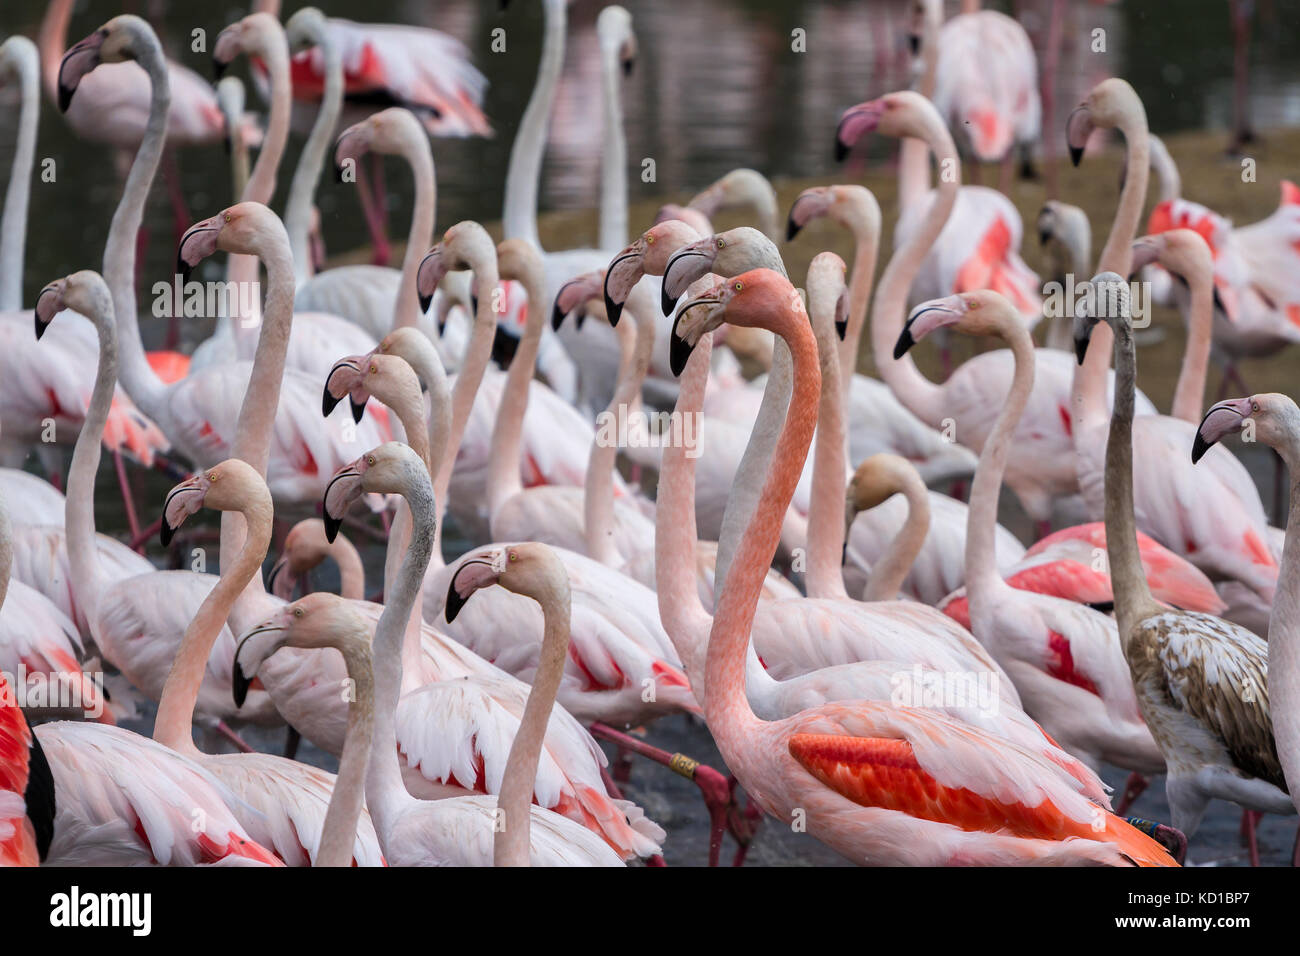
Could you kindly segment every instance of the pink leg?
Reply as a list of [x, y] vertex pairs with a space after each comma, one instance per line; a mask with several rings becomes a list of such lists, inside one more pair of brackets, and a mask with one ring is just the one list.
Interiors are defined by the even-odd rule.
[[733, 801], [731, 788], [721, 773], [680, 753], [670, 754], [598, 722], [589, 728], [593, 735], [616, 744], [622, 749], [650, 759], [666, 766], [695, 783], [704, 798], [710, 819], [709, 866], [714, 867], [718, 865], [723, 834], [728, 825]]
[[113, 454], [116, 474], [121, 492], [130, 535], [133, 540], [139, 536], [139, 525], [124, 460], [120, 450], [115, 450]]
[[1241, 834], [1247, 843], [1252, 868], [1259, 866], [1259, 855], [1257, 841], [1257, 822], [1262, 817], [1262, 813], [1249, 810], [1243, 810], [1241, 828]]
[[1132, 772], [1129, 776], [1119, 802], [1114, 811], [1117, 815], [1125, 815], [1128, 809], [1149, 786], [1149, 779], [1140, 773]]
[[223, 721], [219, 721], [216, 727], [219, 734], [231, 742], [236, 748], [245, 753], [254, 753], [254, 749], [245, 742], [240, 735], [231, 728]]

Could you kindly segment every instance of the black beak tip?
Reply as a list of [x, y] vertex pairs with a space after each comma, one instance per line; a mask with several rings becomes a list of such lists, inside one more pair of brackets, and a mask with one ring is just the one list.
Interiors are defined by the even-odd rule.
[[1078, 147], [1070, 146], [1069, 149], [1070, 158], [1073, 166], [1078, 167], [1083, 156], [1084, 150], [1082, 147]]
[[616, 326], [620, 318], [623, 308], [623, 304], [614, 302], [606, 290], [604, 297], [608, 319], [612, 327]]
[[670, 296], [666, 289], [661, 287], [661, 308], [664, 315], [667, 316], [671, 315], [676, 305], [676, 299]]
[[680, 377], [683, 373], [694, 348], [682, 338], [675, 335], [670, 340], [670, 367], [674, 376]]
[[325, 418], [330, 415], [341, 399], [336, 398], [329, 392], [328, 387], [323, 388], [322, 403], [322, 413]]
[[39, 315], [35, 315], [34, 318], [35, 335], [38, 342], [42, 337], [48, 325], [48, 323], [43, 322]]
[[336, 183], [344, 183], [344, 166], [340, 163], [334, 163], [334, 179]]
[[914, 56], [919, 53], [921, 42], [921, 37], [915, 33], [909, 35], [908, 41], [910, 52]]
[[421, 312], [422, 314], [427, 312], [432, 302], [433, 296], [432, 294], [429, 295], [419, 294], [418, 298]]
[[221, 80], [229, 67], [228, 63], [222, 61], [215, 56], [212, 59], [214, 79], [216, 81]]
[[444, 611], [446, 620], [449, 624], [454, 622], [460, 611], [466, 603], [466, 599], [462, 598], [456, 590], [453, 583], [449, 586]]
[[1074, 345], [1077, 362], [1080, 366], [1083, 364], [1087, 353], [1089, 341], [1086, 339], [1075, 339]]
[[842, 546], [841, 567], [845, 566], [847, 563], [847, 548], [848, 542], [847, 536]]
[[360, 423], [364, 415], [366, 405], [366, 401], [357, 402], [349, 397], [349, 402], [354, 423]]
[[323, 522], [327, 541], [332, 544], [335, 540], [342, 525], [342, 518], [334, 518], [326, 509], [324, 513]]
[[632, 75], [634, 68], [635, 60], [631, 59], [625, 59], [622, 63], [622, 67], [624, 78], [629, 77]]
[[575, 317], [575, 325], [578, 331], [581, 331], [588, 317], [588, 312], [584, 309], [578, 311]]
[[76, 89], [68, 87], [61, 83], [58, 86], [58, 107], [61, 113], [66, 113], [72, 101]]
[[1040, 246], [1045, 246], [1052, 236], [1052, 233], [1046, 229], [1040, 229], [1038, 232], [1038, 238]]
[[835, 142], [834, 153], [834, 161], [838, 163], [842, 162], [849, 153], [849, 147], [845, 144], [837, 137]]
[[905, 327], [900, 334], [894, 349], [893, 356], [895, 360], [900, 359], [911, 349], [915, 342], [909, 327]]
[[551, 319], [551, 324], [552, 330], [558, 332], [562, 325], [565, 317], [565, 314], [557, 302], [553, 307]]
[[1191, 453], [1191, 459], [1194, 464], [1198, 463], [1211, 446], [1204, 439], [1198, 430], [1195, 437]]
[[251, 680], [245, 675], [239, 662], [235, 660], [232, 677], [232, 697], [237, 707], [242, 707], [245, 702], [249, 690], [251, 686]]
[[792, 215], [788, 220], [787, 225], [787, 231], [786, 238], [787, 242], [793, 240], [800, 231], [802, 227], [794, 219]]
[[837, 335], [840, 341], [844, 341], [846, 338], [848, 321], [836, 321], [835, 326]]
[[160, 524], [159, 533], [160, 542], [163, 548], [168, 548], [174, 536], [175, 530], [170, 525], [165, 516]]

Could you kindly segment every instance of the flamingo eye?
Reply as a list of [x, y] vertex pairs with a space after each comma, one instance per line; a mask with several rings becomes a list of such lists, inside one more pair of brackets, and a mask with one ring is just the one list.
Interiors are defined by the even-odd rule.
[[231, 215], [228, 211], [227, 213], [225, 213], [223, 218], [226, 223], [229, 223], [232, 219]]
[[210, 482], [214, 482], [218, 480], [219, 475], [214, 471], [207, 476]]
[[377, 366], [375, 363], [371, 363], [368, 371], [372, 374], [376, 374], [378, 370], [377, 371]]
[[303, 608], [299, 607], [294, 609], [293, 614], [295, 618], [302, 618], [304, 614]]
[[719, 238], [716, 244], [718, 249], [725, 248], [725, 239]]
[[739, 282], [735, 282], [734, 288], [736, 292], [742, 291], [743, 287], [743, 283]]
[[514, 562], [518, 560], [518, 553], [512, 550], [509, 554], [509, 561]]
[[1260, 412], [1260, 404], [1256, 401], [1252, 400], [1251, 405], [1253, 412]]
[[367, 464], [370, 466], [374, 466], [376, 462], [375, 456], [371, 455], [367, 455]]
[[653, 245], [655, 241], [655, 237], [653, 235], [647, 234], [646, 239], [648, 245]]

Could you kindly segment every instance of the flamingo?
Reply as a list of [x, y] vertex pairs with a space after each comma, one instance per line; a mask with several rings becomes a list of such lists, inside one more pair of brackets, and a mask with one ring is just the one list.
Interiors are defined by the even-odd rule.
[[[846, 542], [843, 573], [849, 591], [861, 594], [863, 600], [893, 600], [901, 593], [932, 607], [963, 585], [965, 532], [968, 509], [965, 503], [926, 488], [919, 472], [910, 461], [894, 454], [879, 453], [860, 463], [849, 482], [845, 497]], [[1009, 530], [997, 525], [995, 551], [999, 572], [1004, 573], [1025, 555], [1025, 548]]]
[[[147, 133], [137, 153], [106, 243], [104, 277], [113, 293], [114, 312], [120, 329], [123, 355], [121, 373], [128, 392], [183, 453], [200, 464], [219, 461], [229, 448], [234, 429], [232, 396], [243, 393], [252, 371], [248, 363], [222, 363], [168, 386], [148, 367], [140, 337], [134, 286], [134, 236], [161, 149], [170, 92], [157, 38], [147, 23], [130, 15], [115, 18], [68, 52], [60, 72], [60, 82], [72, 98], [82, 79], [103, 64], [130, 57], [146, 68], [154, 85]], [[322, 492], [325, 475], [347, 459], [342, 423], [337, 420], [324, 429], [316, 419], [317, 392], [299, 373], [274, 371], [285, 383], [277, 414], [277, 445], [270, 477], [272, 490], [281, 500], [305, 501]], [[182, 271], [200, 261], [193, 253], [202, 245], [208, 254], [215, 249], [193, 241], [194, 236], [216, 237], [220, 216], [193, 226], [181, 244]], [[289, 313], [268, 303], [262, 327], [284, 325], [272, 333], [273, 339], [287, 333]], [[292, 262], [287, 250], [275, 263], [262, 255], [268, 269], [289, 277], [291, 291]], [[366, 444], [381, 439], [381, 432], [372, 425], [357, 425], [356, 439]], [[232, 207], [227, 213], [251, 208], [252, 204]]]
[[[1300, 790], [1300, 762], [1297, 757], [1298, 732], [1296, 695], [1297, 679], [1295, 605], [1297, 568], [1295, 525], [1289, 520], [1279, 576], [1279, 585], [1267, 631], [1267, 679], [1268, 701], [1277, 758], [1281, 766], [1286, 790], [1294, 803]], [[1193, 454], [1197, 456], [1204, 446], [1242, 428], [1247, 420], [1253, 423], [1255, 439], [1270, 446], [1282, 456], [1290, 472], [1296, 474], [1299, 464], [1300, 411], [1293, 400], [1283, 394], [1271, 393], [1221, 401], [1210, 408], [1199, 428]], [[1293, 482], [1290, 496], [1289, 519], [1300, 513], [1300, 493]]]
[[[1048, 256], [1051, 264], [1052, 281], [1065, 285], [1069, 277], [1091, 275], [1091, 258], [1092, 238], [1091, 225], [1086, 212], [1079, 207], [1054, 199], [1046, 202], [1040, 211], [1036, 223], [1040, 245]], [[1047, 334], [1046, 343], [1049, 348], [1068, 350], [1072, 340], [1070, 317], [1061, 309], [1051, 320]]]
[[[37, 51], [25, 37], [13, 36], [0, 45], [0, 85], [17, 84], [21, 105], [13, 160], [0, 227], [0, 377], [6, 384], [5, 400], [0, 405], [0, 457], [7, 465], [19, 465], [33, 447], [47, 474], [57, 476], [62, 468], [58, 448], [73, 443], [83, 424], [98, 349], [92, 325], [81, 317], [62, 324], [46, 347], [36, 348], [31, 333], [31, 311], [23, 309], [22, 281], [29, 198], [35, 151], [39, 100]], [[116, 395], [104, 439], [114, 453], [124, 452], [145, 465], [152, 465], [155, 452], [166, 451], [167, 443], [161, 432], [139, 412], [123, 391]], [[61, 506], [49, 516], [61, 524]]]
[[[1180, 381], [1180, 418], [1138, 412], [1136, 419], [1143, 479], [1137, 487], [1136, 511], [1141, 529], [1212, 576], [1234, 578], [1256, 591], [1265, 603], [1271, 602], [1278, 566], [1270, 544], [1271, 535], [1257, 489], [1245, 469], [1227, 449], [1215, 449], [1207, 467], [1195, 471], [1180, 451], [1191, 441], [1195, 426], [1188, 419], [1200, 405], [1209, 346], [1210, 311], [1213, 296], [1209, 257], [1203, 243], [1184, 233], [1172, 240], [1157, 240], [1143, 245], [1138, 264], [1159, 255], [1178, 268], [1193, 287], [1191, 310], [1192, 331]], [[1146, 117], [1141, 100], [1126, 82], [1114, 78], [1099, 84], [1070, 116], [1067, 138], [1076, 164], [1092, 128], [1119, 128], [1128, 143], [1125, 184], [1114, 224], [1098, 263], [1099, 270], [1129, 274], [1134, 255], [1130, 247], [1145, 196], [1148, 174]], [[1097, 389], [1098, 379], [1110, 362], [1110, 332], [1108, 327], [1097, 329], [1096, 346], [1075, 373], [1073, 432], [1080, 489], [1094, 518], [1104, 510], [1104, 456], [1107, 415]]]
[[54, 809], [54, 783], [47, 760], [24, 715], [14, 703], [14, 694], [4, 675], [0, 674], [0, 764], [0, 776], [0, 866], [37, 866], [48, 854], [53, 831]]
[[280, 554], [267, 576], [267, 584], [269, 591], [287, 603], [292, 600], [295, 589], [308, 573], [328, 558], [333, 558], [338, 566], [341, 597], [352, 600], [364, 599], [364, 569], [359, 552], [346, 536], [338, 534], [332, 543], [327, 537], [323, 521], [317, 518], [303, 520], [294, 525], [285, 537]]
[[[325, 506], [328, 515], [340, 501], [368, 491], [402, 495], [412, 512], [412, 536], [374, 633], [375, 721], [372, 737], [375, 753], [366, 774], [366, 791], [387, 860], [393, 865], [462, 865], [483, 861], [483, 842], [470, 836], [492, 831], [493, 798], [477, 796], [427, 802], [417, 800], [406, 791], [397, 759], [396, 713], [402, 680], [402, 637], [415, 609], [433, 547], [436, 512], [427, 462], [404, 445], [391, 443], [372, 450], [334, 478]], [[528, 825], [508, 828], [522, 831], [522, 845], [509, 854], [516, 865], [528, 860], [564, 864], [621, 864], [619, 857], [594, 834], [574, 822], [530, 804], [548, 716], [565, 671], [567, 640], [563, 596], [566, 576], [565, 567], [546, 551], [538, 558], [530, 545], [515, 545], [489, 555], [490, 570], [517, 563], [525, 573], [517, 575], [493, 571], [493, 578], [477, 571], [483, 562], [475, 561], [459, 592], [454, 576], [444, 604], [453, 620], [461, 603], [474, 588], [504, 578], [508, 588], [518, 579], [521, 591], [537, 595], [542, 602], [545, 635], [534, 684], [502, 778], [498, 805], [511, 820], [527, 819], [537, 825], [537, 845], [530, 844]], [[343, 627], [363, 642], [370, 628], [353, 613], [351, 627]]]
[[[770, 270], [754, 270], [721, 284], [696, 303], [709, 306], [710, 319], [764, 325], [786, 340], [796, 366], [790, 409], [757, 508], [742, 537], [735, 568], [723, 588], [708, 645], [705, 681], [706, 719], [728, 765], [762, 808], [779, 820], [805, 820], [808, 832], [857, 863], [1089, 862], [1168, 864], [1171, 858], [1156, 843], [1083, 797], [1075, 780], [1053, 764], [995, 736], [979, 733], [935, 712], [867, 701], [831, 703], [774, 722], [756, 716], [744, 695], [743, 662], [763, 574], [777, 543], [781, 515], [793, 492], [812, 434], [820, 383], [815, 344], [800, 302], [789, 282]], [[918, 799], [923, 787], [927, 793], [961, 789], [967, 810], [955, 814], [944, 803]], [[904, 768], [906, 783], [873, 769], [883, 761]], [[988, 771], [972, 772], [971, 763], [989, 762]], [[1013, 764], [1023, 776], [1009, 777], [1005, 769]]]
[[[927, 250], [947, 222], [959, 188], [960, 175], [940, 177], [935, 200], [929, 205], [923, 222], [895, 252], [876, 290], [871, 326], [872, 350], [880, 374], [906, 407], [933, 428], [949, 423], [956, 440], [972, 450], [982, 449], [998, 410], [1002, 407], [1014, 360], [1006, 349], [979, 354], [964, 362], [942, 386], [925, 379], [910, 358], [888, 361], [903, 325], [906, 293]], [[1074, 464], [1070, 391], [1074, 365], [1069, 353], [1041, 348], [1035, 353], [1037, 388], [1013, 445], [1006, 479], [1027, 513], [1038, 523], [1041, 537], [1052, 515], [1053, 503], [1078, 493], [1078, 478]], [[960, 163], [951, 138], [933, 105], [918, 93], [903, 90], [851, 108], [841, 116], [836, 142], [850, 146], [868, 131], [925, 140], [942, 165]], [[1144, 411], [1154, 412], [1154, 406], [1140, 396]], [[944, 167], [959, 170], [959, 164]]]
[[[1135, 492], [1133, 482], [1134, 407], [1132, 398], [1137, 370], [1127, 283], [1115, 272], [1102, 271], [1091, 281], [1114, 307], [1086, 311], [1074, 319], [1077, 352], [1084, 356], [1100, 320], [1113, 330], [1119, 384], [1107, 442], [1105, 523], [1120, 638], [1142, 714], [1167, 763], [1166, 791], [1174, 825], [1192, 838], [1212, 797], [1228, 799], [1252, 810], [1291, 814], [1295, 809], [1286, 791], [1272, 730], [1267, 679], [1269, 643], [1243, 628], [1203, 613], [1174, 610], [1156, 601], [1144, 579], [1136, 545]], [[1222, 409], [1215, 405], [1197, 430], [1190, 454], [1194, 461], [1253, 408], [1248, 404]], [[1251, 829], [1252, 861], [1258, 863]]]
[[1068, 751], [1096, 768], [1104, 760], [1139, 773], [1159, 773], [1164, 760], [1142, 719], [1111, 618], [1087, 606], [1052, 596], [1010, 587], [998, 573], [992, 555], [997, 499], [1012, 439], [1033, 388], [1035, 348], [1017, 313], [1004, 297], [988, 290], [935, 300], [914, 310], [900, 335], [895, 354], [902, 355], [917, 341], [941, 325], [974, 334], [1000, 336], [1015, 356], [1015, 376], [1004, 407], [984, 448], [972, 488], [966, 542], [966, 597], [972, 630], [1013, 678], [1029, 713]]
[[[432, 799], [463, 792], [495, 792], [505, 760], [505, 742], [513, 737], [527, 691], [524, 685], [427, 624], [411, 631], [403, 652], [409, 664], [397, 713], [398, 746], [403, 755], [406, 786], [414, 795]], [[538, 787], [538, 803], [597, 830], [624, 857], [657, 855], [663, 834], [635, 805], [607, 797], [600, 777], [603, 758], [593, 741], [570, 715], [557, 712], [546, 739], [547, 769]], [[336, 754], [343, 748], [341, 702], [331, 690], [343, 676], [329, 674], [322, 656], [298, 654], [264, 662], [255, 672], [282, 713], [311, 741]], [[443, 411], [426, 431], [418, 380], [410, 366], [397, 356], [381, 354], [370, 357], [358, 385], [389, 403], [402, 421], [413, 451], [429, 465], [431, 445], [438, 444], [437, 457], [444, 456], [448, 422], [445, 375], [429, 386], [435, 409]], [[249, 684], [249, 675], [237, 658], [235, 688], [237, 702]], [[358, 600], [357, 610], [376, 621], [382, 608]], [[401, 535], [395, 531], [390, 537], [390, 552], [398, 549]], [[325, 542], [338, 529], [332, 524], [321, 528]]]

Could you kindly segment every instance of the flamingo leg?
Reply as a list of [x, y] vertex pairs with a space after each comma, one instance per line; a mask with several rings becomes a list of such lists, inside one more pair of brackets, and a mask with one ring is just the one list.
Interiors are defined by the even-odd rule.
[[1239, 154], [1244, 146], [1257, 140], [1250, 122], [1249, 107], [1249, 48], [1254, 0], [1231, 0], [1231, 16], [1233, 27], [1233, 63], [1234, 77], [1233, 100], [1233, 137], [1228, 148], [1229, 155]]
[[1115, 811], [1117, 815], [1123, 816], [1126, 812], [1138, 798], [1149, 786], [1149, 779], [1145, 776], [1136, 772], [1131, 772], [1127, 780], [1125, 787]]
[[254, 749], [244, 741], [242, 737], [235, 731], [224, 721], [218, 721], [216, 728], [217, 732], [228, 740], [240, 751], [246, 753], [255, 753]]
[[123, 457], [119, 449], [115, 449], [113, 454], [115, 470], [121, 493], [130, 536], [133, 541], [138, 537], [140, 532], [139, 525], [128, 476]]
[[[372, 244], [372, 263], [376, 265], [387, 265], [391, 255], [390, 245], [387, 236], [385, 211], [371, 182], [367, 181], [365, 174], [361, 173], [357, 177], [358, 196], [362, 206]], [[382, 167], [376, 159], [371, 159], [371, 178], [374, 183], [382, 183]], [[362, 162], [369, 161], [363, 158]]]
[[1174, 827], [1135, 817], [1126, 817], [1127, 822], [1154, 839], [1167, 849], [1179, 865], [1184, 865], [1187, 847], [1187, 838], [1182, 831]]
[[999, 190], [1005, 195], [1009, 195], [1012, 187], [1015, 161], [1015, 147], [1013, 144], [1001, 161], [999, 173]]
[[301, 741], [301, 735], [291, 724], [287, 728], [285, 744], [283, 756], [288, 759], [295, 759], [297, 751]]
[[[589, 729], [594, 736], [618, 745], [621, 749], [644, 757], [666, 766], [695, 783], [704, 798], [710, 819], [709, 858], [708, 866], [718, 866], [723, 834], [732, 820], [734, 803], [732, 788], [721, 773], [680, 753], [671, 754], [596, 721]], [[744, 837], [733, 832], [739, 843]]]
[[1262, 813], [1249, 810], [1243, 810], [1242, 819], [1240, 830], [1242, 837], [1246, 840], [1252, 867], [1258, 867], [1260, 863], [1257, 839], [1257, 822], [1262, 817]]

